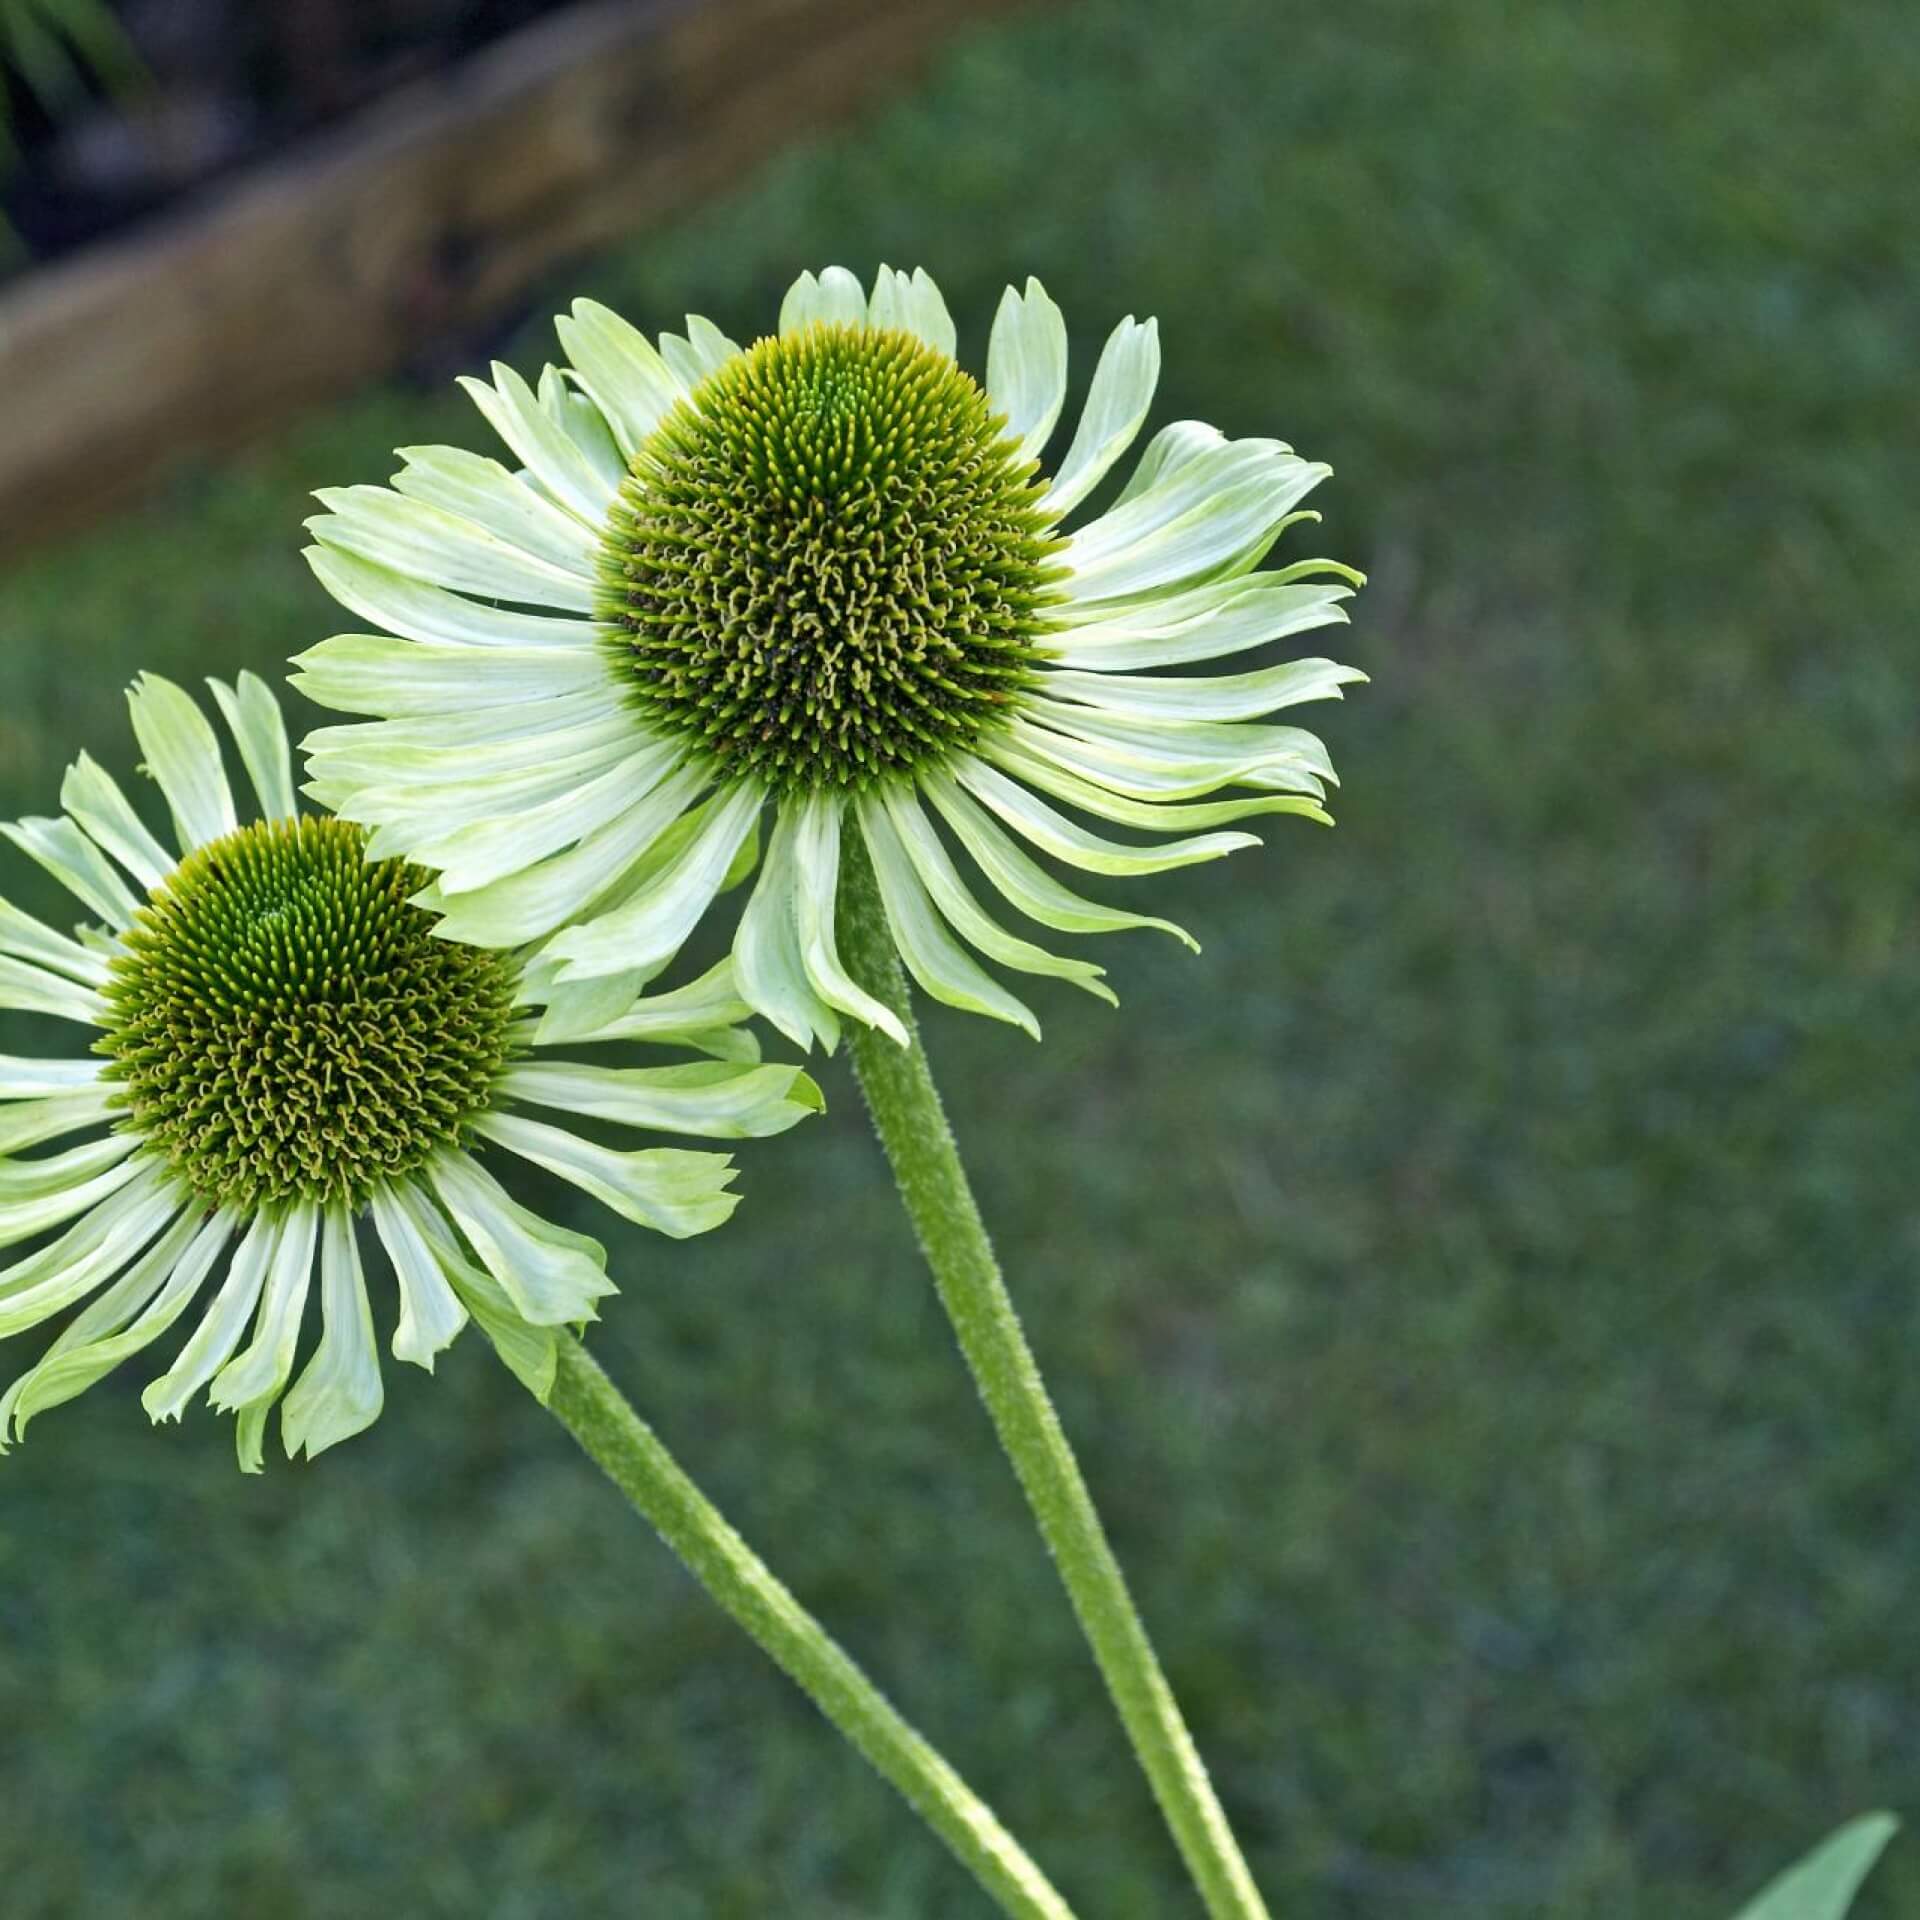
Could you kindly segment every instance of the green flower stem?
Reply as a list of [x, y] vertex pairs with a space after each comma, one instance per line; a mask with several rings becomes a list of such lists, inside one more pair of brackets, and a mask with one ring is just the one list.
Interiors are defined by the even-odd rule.
[[914, 1042], [907, 1050], [863, 1023], [849, 1022], [852, 1058], [879, 1136], [958, 1341], [1063, 1580], [1129, 1736], [1212, 1920], [1268, 1920], [1265, 1908], [1150, 1643], [1009, 1296], [929, 1069], [871, 866], [855, 836], [845, 844], [838, 919], [841, 959], [858, 983], [896, 1013]]
[[712, 1597], [811, 1698], [828, 1718], [923, 1817], [1004, 1911], [1018, 1920], [1074, 1920], [1069, 1908], [990, 1810], [784, 1587], [691, 1481], [581, 1343], [563, 1332], [549, 1409], [698, 1579]]

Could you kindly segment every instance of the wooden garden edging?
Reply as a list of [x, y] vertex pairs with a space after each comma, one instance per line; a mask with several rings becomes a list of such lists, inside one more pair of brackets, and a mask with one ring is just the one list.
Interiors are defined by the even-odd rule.
[[802, 132], [868, 99], [965, 19], [995, 10], [1008, 0], [598, 0], [516, 33], [445, 75], [395, 93], [297, 151], [126, 240], [107, 244], [0, 290], [0, 552], [76, 526], [136, 493], [179, 454], [231, 447], [295, 411], [395, 367], [424, 340], [486, 320], [560, 262], [687, 208]]

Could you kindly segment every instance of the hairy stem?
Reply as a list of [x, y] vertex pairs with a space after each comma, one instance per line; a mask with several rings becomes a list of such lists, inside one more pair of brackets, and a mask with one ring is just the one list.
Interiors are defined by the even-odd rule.
[[561, 1334], [557, 1374], [548, 1407], [732, 1619], [744, 1629], [929, 1824], [1005, 1912], [1019, 1920], [1073, 1920], [1070, 1909], [992, 1812], [786, 1589], [698, 1489], [577, 1338]]
[[919, 1039], [909, 995], [864, 847], [848, 836], [839, 904], [840, 956], [859, 984], [897, 1014], [914, 1041], [907, 1050], [862, 1023], [850, 1022], [850, 1046], [859, 1081], [937, 1289], [983, 1399], [1058, 1568], [1137, 1755], [1212, 1920], [1267, 1920], [1267, 1914], [1139, 1616], [1006, 1288]]

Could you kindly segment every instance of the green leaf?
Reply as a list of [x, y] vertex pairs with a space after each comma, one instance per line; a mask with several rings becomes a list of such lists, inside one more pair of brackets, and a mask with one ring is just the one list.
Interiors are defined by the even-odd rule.
[[1884, 1812], [1863, 1816], [1847, 1824], [1796, 1865], [1777, 1878], [1737, 1915], [1735, 1920], [1844, 1920], [1856, 1893], [1898, 1827], [1898, 1820]]

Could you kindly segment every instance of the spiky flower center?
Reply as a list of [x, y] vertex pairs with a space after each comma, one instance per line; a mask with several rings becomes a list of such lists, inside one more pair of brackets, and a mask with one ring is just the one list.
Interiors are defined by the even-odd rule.
[[507, 1059], [517, 970], [510, 958], [434, 938], [432, 917], [408, 902], [429, 876], [397, 860], [366, 861], [363, 829], [335, 818], [253, 823], [189, 856], [135, 917], [105, 991], [111, 1014], [100, 1047], [124, 1096], [127, 1124], [165, 1154], [174, 1171], [206, 1204], [248, 1211], [302, 1200], [362, 1205], [380, 1184], [418, 1169], [438, 1148], [461, 1141]]
[[948, 357], [901, 330], [820, 323], [794, 335], [765, 339], [720, 368], [668, 414], [637, 455], [611, 517], [601, 560], [606, 606], [636, 698], [657, 724], [693, 738], [728, 771], [750, 772], [779, 787], [857, 786], [970, 744], [1005, 718], [1033, 678], [1055, 580], [1051, 519], [1038, 508], [1043, 488], [978, 385]]

